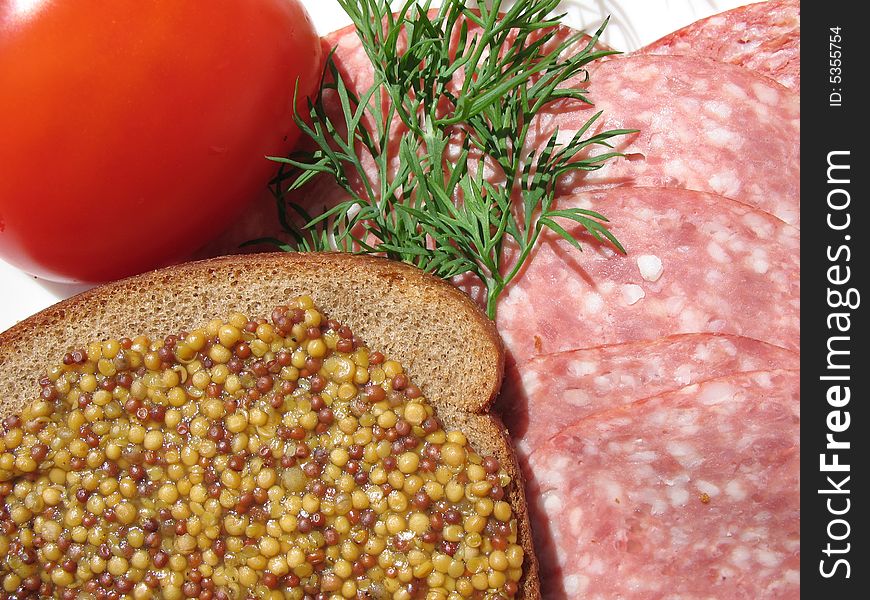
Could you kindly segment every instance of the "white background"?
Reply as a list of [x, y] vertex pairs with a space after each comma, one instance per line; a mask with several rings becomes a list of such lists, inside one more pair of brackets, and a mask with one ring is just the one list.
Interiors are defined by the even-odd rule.
[[[636, 49], [700, 18], [747, 3], [745, 0], [564, 0], [561, 11], [567, 14], [565, 23], [579, 28], [594, 29], [609, 14], [611, 19], [603, 41], [614, 48], [625, 51]], [[18, 321], [62, 299], [82, 291], [85, 287], [57, 284], [39, 280], [20, 271], [0, 260], [0, 332]], [[310, 13], [319, 33], [324, 34], [350, 23], [335, 0], [303, 0]]]

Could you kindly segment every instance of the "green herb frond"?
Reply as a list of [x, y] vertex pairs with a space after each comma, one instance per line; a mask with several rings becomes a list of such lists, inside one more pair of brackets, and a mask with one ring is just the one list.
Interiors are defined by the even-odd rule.
[[[613, 52], [596, 48], [607, 21], [590, 37], [578, 34], [562, 38], [558, 17], [550, 17], [560, 0], [530, 0], [513, 4], [502, 12], [502, 0], [471, 9], [461, 0], [446, 0], [433, 12], [428, 1], [408, 0], [394, 13], [388, 0], [338, 0], [355, 25], [363, 47], [374, 68], [374, 84], [357, 97], [347, 85], [331, 53], [327, 59], [320, 99], [309, 103], [307, 116], [295, 115], [299, 127], [314, 143], [314, 152], [278, 159], [284, 166], [274, 182], [281, 224], [293, 240], [280, 246], [286, 250], [337, 250], [383, 254], [447, 278], [470, 272], [479, 277], [487, 289], [487, 313], [494, 319], [498, 296], [518, 273], [544, 229], [549, 229], [580, 250], [579, 238], [563, 226], [570, 221], [595, 238], [625, 252], [599, 213], [581, 208], [554, 209], [557, 179], [570, 172], [596, 170], [617, 153], [610, 142], [630, 130], [612, 130], [588, 135], [601, 113], [593, 114], [568, 141], [560, 142], [557, 130], [542, 147], [529, 147], [534, 118], [557, 102], [589, 102], [579, 84], [587, 82], [587, 64]], [[282, 200], [284, 192], [300, 188], [322, 173], [331, 177], [349, 194], [346, 200], [314, 217], [298, 206]], [[506, 264], [505, 243], [516, 245], [518, 258]], [[326, 94], [339, 103], [340, 115], [324, 104]], [[607, 149], [600, 154], [589, 153], [594, 146]]]

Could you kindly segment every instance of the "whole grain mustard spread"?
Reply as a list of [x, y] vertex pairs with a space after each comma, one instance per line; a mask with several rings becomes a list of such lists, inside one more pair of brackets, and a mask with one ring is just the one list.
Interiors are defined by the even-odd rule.
[[446, 431], [421, 392], [398, 363], [368, 349], [348, 327], [322, 315], [307, 296], [272, 311], [271, 319], [252, 320], [240, 313], [158, 341], [140, 337], [95, 342], [73, 351], [40, 379], [38, 398], [17, 415], [4, 419], [0, 434], [0, 599], [55, 598], [86, 600], [163, 598], [236, 599], [419, 598], [423, 599], [514, 598], [522, 574], [523, 550], [517, 542], [517, 523], [505, 493], [512, 481], [495, 458], [477, 455], [461, 431]]

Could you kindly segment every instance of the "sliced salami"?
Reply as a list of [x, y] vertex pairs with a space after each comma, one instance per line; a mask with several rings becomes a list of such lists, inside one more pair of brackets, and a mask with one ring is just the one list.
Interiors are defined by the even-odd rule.
[[[277, 249], [273, 244], [244, 245], [249, 241], [261, 238], [271, 238], [280, 243], [292, 241], [292, 237], [283, 230], [279, 218], [275, 198], [269, 190], [264, 190], [259, 198], [255, 199], [243, 215], [227, 230], [196, 252], [191, 258], [196, 259], [225, 255], [268, 251]], [[330, 179], [320, 176], [300, 190], [294, 191], [286, 196], [286, 202], [292, 202], [302, 206], [313, 215], [321, 213], [346, 199], [348, 194]]]
[[561, 206], [582, 206], [603, 212], [610, 220], [609, 227], [629, 253], [622, 254], [566, 223], [566, 228], [579, 238], [585, 251], [579, 252], [552, 232], [542, 234], [542, 240], [520, 274], [499, 302], [497, 323], [508, 350], [517, 364], [540, 354], [663, 337], [679, 333], [725, 333], [745, 336], [793, 350], [799, 350], [799, 269], [799, 231], [762, 211], [715, 195], [679, 189], [620, 187], [560, 199]]
[[655, 54], [701, 56], [745, 67], [773, 79], [796, 92], [800, 92], [800, 0], [768, 0], [729, 10], [696, 22], [669, 34], [639, 50], [640, 54]]
[[800, 550], [799, 451], [799, 371], [751, 372], [709, 381], [593, 416], [564, 431], [530, 456], [532, 521], [542, 573], [543, 598], [582, 598], [591, 600], [636, 599], [739, 599], [798, 598]]
[[800, 369], [799, 355], [795, 352], [745, 337], [710, 334], [684, 334], [648, 341], [611, 345], [539, 356], [523, 364], [509, 366], [496, 408], [508, 427], [521, 456], [525, 456], [563, 429], [593, 414], [699, 382], [741, 372], [776, 369]]
[[[678, 187], [714, 193], [753, 205], [795, 225], [799, 224], [800, 190], [799, 95], [769, 79], [744, 68], [711, 60], [677, 56], [656, 56], [636, 55], [602, 62], [591, 74], [590, 95], [596, 111], [603, 111], [598, 130], [637, 129], [639, 133], [617, 139], [616, 148], [627, 156], [606, 163], [603, 168], [584, 175], [572, 175], [563, 182], [564, 189], [576, 191], [626, 184], [647, 186]], [[562, 135], [569, 136], [588, 118], [588, 111], [557, 108], [541, 119], [540, 130], [544, 137], [558, 127]]]

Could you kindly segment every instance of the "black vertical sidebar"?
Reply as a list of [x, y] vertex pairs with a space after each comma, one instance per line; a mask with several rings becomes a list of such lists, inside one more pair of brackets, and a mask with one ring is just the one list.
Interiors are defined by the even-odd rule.
[[858, 12], [861, 2], [802, 2], [801, 30], [801, 189], [802, 229], [801, 266], [802, 312], [801, 353], [801, 589], [805, 598], [864, 599], [870, 586], [870, 533], [867, 529], [870, 447], [870, 412], [867, 408], [870, 373], [870, 341], [865, 313], [870, 309], [870, 291], [866, 287], [870, 228], [867, 206], [868, 153], [867, 114], [870, 107], [866, 91], [870, 36]]

